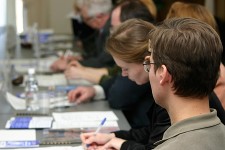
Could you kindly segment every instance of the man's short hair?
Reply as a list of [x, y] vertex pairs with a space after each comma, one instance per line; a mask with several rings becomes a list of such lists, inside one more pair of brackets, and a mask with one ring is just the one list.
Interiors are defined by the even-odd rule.
[[142, 2], [139, 0], [129, 0], [131, 1], [127, 0], [129, 1], [122, 1], [118, 6], [120, 5], [121, 7], [121, 11], [120, 18], [121, 22], [123, 22], [129, 19], [137, 18], [146, 21], [153, 23], [155, 22], [155, 18], [154, 17], [151, 13], [146, 4]]
[[196, 97], [201, 98], [210, 94], [213, 90], [216, 84], [218, 78], [219, 72], [219, 68], [221, 60], [221, 56], [223, 49], [221, 41], [219, 36], [215, 30], [209, 25], [201, 21], [191, 18], [177, 18], [173, 19], [166, 20], [160, 25], [151, 31], [149, 35], [150, 41], [150, 48], [152, 51], [152, 56], [155, 63], [155, 72], [161, 65], [165, 65], [172, 77], [173, 87], [175, 94], [184, 97]]

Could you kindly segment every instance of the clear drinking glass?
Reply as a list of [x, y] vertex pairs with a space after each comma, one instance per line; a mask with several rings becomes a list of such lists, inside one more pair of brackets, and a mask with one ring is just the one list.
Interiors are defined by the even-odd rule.
[[40, 112], [48, 114], [50, 109], [50, 96], [48, 92], [49, 91], [45, 91], [43, 92], [38, 92], [37, 94], [39, 106], [39, 110]]

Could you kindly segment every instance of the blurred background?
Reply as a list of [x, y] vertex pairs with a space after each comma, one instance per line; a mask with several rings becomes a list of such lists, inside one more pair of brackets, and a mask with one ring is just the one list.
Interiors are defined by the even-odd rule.
[[[75, 0], [63, 0], [65, 1], [59, 0], [0, 0], [1, 5], [0, 6], [1, 13], [0, 16], [0, 26], [9, 25], [16, 27], [17, 33], [22, 33], [27, 26], [32, 26], [36, 21], [39, 29], [46, 29], [50, 28], [54, 30], [55, 33], [59, 33], [72, 34], [71, 22], [69, 18], [71, 13], [73, 9], [73, 4]], [[198, 3], [204, 5], [217, 17], [224, 21], [225, 21], [225, 0], [154, 0], [157, 6], [158, 10], [158, 21], [163, 20], [165, 17], [171, 4], [175, 1], [184, 1]], [[112, 1], [115, 3], [117, 1]]]
[[[43, 32], [49, 34], [60, 34], [67, 35], [73, 37], [74, 32], [73, 31], [72, 19], [74, 10], [74, 2], [79, 0], [16, 0], [0, 0], [0, 44], [0, 57], [5, 58], [6, 56], [5, 51], [9, 49], [18, 49], [20, 44], [23, 37], [23, 33], [27, 32], [31, 29], [37, 28], [39, 32]], [[201, 4], [207, 7], [214, 15], [223, 28], [225, 20], [225, 0], [154, 0], [157, 7], [157, 21], [162, 21], [165, 17], [172, 3], [176, 1], [192, 2]], [[121, 0], [112, 0], [114, 5]], [[65, 45], [70, 48], [72, 45]], [[20, 36], [20, 39], [17, 37]]]

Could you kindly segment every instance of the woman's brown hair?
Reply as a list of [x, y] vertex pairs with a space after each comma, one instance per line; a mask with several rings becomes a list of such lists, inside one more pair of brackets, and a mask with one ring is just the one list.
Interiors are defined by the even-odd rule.
[[147, 54], [148, 44], [148, 39], [146, 39], [146, 37], [150, 30], [154, 29], [154, 25], [148, 22], [138, 19], [129, 19], [116, 28], [116, 29], [110, 36], [107, 41], [106, 46], [107, 49], [110, 54], [128, 63], [142, 63], [144, 59]]
[[171, 6], [166, 18], [166, 19], [175, 18], [184, 18], [189, 17], [197, 19], [209, 24], [210, 25], [218, 32], [218, 30], [216, 22], [213, 15], [212, 14], [207, 8], [199, 4], [189, 3], [178, 2], [174, 2]]

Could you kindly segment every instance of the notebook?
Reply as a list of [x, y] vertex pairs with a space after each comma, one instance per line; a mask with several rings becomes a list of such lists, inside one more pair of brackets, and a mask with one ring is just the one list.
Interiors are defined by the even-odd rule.
[[31, 117], [33, 116], [19, 116], [17, 117], [11, 117], [6, 123], [5, 128], [12, 129], [38, 129], [47, 128], [51, 128], [53, 119], [53, 117], [47, 116]]
[[63, 130], [45, 129], [42, 133], [42, 137], [40, 141], [40, 145], [66, 145], [75, 144], [79, 144], [81, 143], [80, 136], [81, 130], [79, 129], [73, 129]]
[[21, 129], [17, 130], [0, 130], [0, 149], [3, 148], [12, 148], [33, 147], [37, 147], [39, 146], [39, 142], [36, 139], [36, 131], [31, 129], [32, 130], [24, 130]]
[[[80, 135], [81, 133], [90, 132], [95, 132], [96, 130], [96, 128], [76, 128], [72, 129], [44, 129], [42, 133], [42, 136], [40, 141], [40, 145], [63, 145], [76, 144], [80, 144], [81, 142]], [[117, 127], [102, 127], [101, 129], [101, 133], [108, 133], [119, 130], [119, 128]]]

